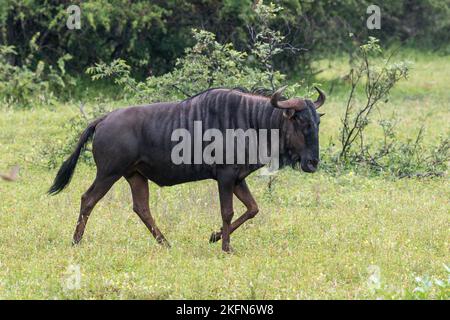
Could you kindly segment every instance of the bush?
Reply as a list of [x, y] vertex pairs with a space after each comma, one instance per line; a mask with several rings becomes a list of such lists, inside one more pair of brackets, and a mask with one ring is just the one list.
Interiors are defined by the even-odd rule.
[[416, 285], [414, 289], [410, 290], [406, 290], [398, 292], [394, 292], [389, 288], [382, 288], [376, 291], [384, 298], [391, 299], [421, 300], [448, 300], [450, 297], [450, 268], [444, 264], [446, 274], [446, 278], [440, 279], [435, 277], [431, 277], [427, 275], [423, 276], [417, 276], [414, 278]]
[[[75, 0], [70, 2], [29, 0], [25, 1], [3, 0], [0, 9], [0, 44], [15, 46], [18, 54], [13, 64], [21, 66], [32, 51], [29, 43], [34, 38], [42, 50], [33, 60], [33, 65], [40, 61], [54, 65], [58, 58], [67, 54], [78, 57], [76, 61], [69, 62], [68, 69], [72, 72], [82, 72], [87, 67], [100, 60], [109, 63], [115, 59], [126, 58], [134, 73], [145, 77], [152, 75], [160, 75], [169, 71], [174, 67], [177, 58], [183, 56], [184, 50], [193, 43], [189, 33], [192, 28], [200, 28], [215, 34], [219, 43], [232, 43], [237, 50], [246, 51], [251, 40], [247, 28], [258, 19], [253, 9], [255, 5], [253, 0], [210, 0], [196, 1], [178, 0], [158, 1], [136, 0], [95, 0], [87, 1]], [[308, 69], [311, 61], [315, 61], [319, 55], [352, 49], [352, 40], [347, 35], [352, 32], [359, 41], [370, 35], [380, 38], [383, 42], [412, 40], [424, 46], [438, 48], [449, 44], [450, 12], [448, 1], [424, 0], [404, 0], [380, 4], [382, 16], [382, 30], [370, 30], [366, 28], [367, 8], [372, 2], [368, 0], [318, 1], [284, 0], [276, 2], [286, 9], [270, 23], [271, 28], [287, 35], [286, 41], [302, 49], [302, 55], [280, 54], [275, 61], [276, 68], [286, 73], [297, 71], [299, 66], [303, 69]], [[70, 30], [66, 28], [67, 10], [68, 5], [80, 5], [82, 14], [80, 30]]]
[[[378, 123], [384, 133], [384, 137], [380, 143], [367, 136], [366, 130], [372, 121], [372, 114], [376, 109], [378, 105], [388, 100], [391, 89], [402, 79], [406, 79], [409, 72], [409, 63], [404, 61], [396, 62], [391, 62], [393, 54], [385, 58], [378, 39], [370, 37], [367, 43], [359, 47], [352, 58], [348, 77], [350, 81], [349, 93], [344, 113], [341, 119], [340, 139], [337, 151], [332, 141], [323, 154], [325, 170], [334, 172], [338, 169], [351, 168], [366, 170], [376, 174], [385, 173], [398, 177], [418, 177], [439, 176], [445, 173], [450, 159], [448, 138], [442, 138], [438, 145], [434, 146], [425, 145], [423, 139], [424, 127], [420, 130], [416, 138], [402, 141], [397, 137], [394, 119], [381, 119]], [[363, 92], [364, 99], [357, 99], [357, 93]]]
[[[151, 76], [141, 82], [131, 77], [131, 67], [122, 59], [114, 60], [111, 64], [99, 63], [87, 69], [87, 73], [95, 80], [110, 77], [124, 89], [125, 97], [135, 102], [147, 102], [166, 101], [186, 98], [206, 89], [214, 87], [230, 87], [243, 86], [251, 88], [269, 88], [274, 90], [287, 76], [276, 70], [274, 66], [274, 61], [277, 55], [287, 51], [296, 52], [296, 48], [284, 42], [285, 38], [281, 33], [270, 28], [268, 23], [276, 18], [276, 14], [283, 9], [274, 5], [265, 5], [260, 2], [255, 9], [259, 22], [266, 21], [253, 27], [254, 41], [248, 52], [236, 50], [232, 43], [221, 44], [216, 39], [215, 35], [208, 31], [192, 29], [195, 46], [185, 49], [185, 56], [177, 60], [174, 70], [160, 76]], [[296, 86], [292, 86], [289, 90], [295, 90]]]
[[[61, 96], [62, 91], [69, 85], [73, 84], [72, 78], [67, 76], [65, 69], [65, 62], [71, 58], [68, 54], [58, 59], [56, 68], [50, 65], [46, 65], [43, 61], [38, 61], [35, 68], [28, 67], [28, 64], [21, 67], [12, 65], [10, 61], [18, 54], [13, 46], [0, 46], [0, 98], [7, 107], [13, 106], [16, 108], [27, 108], [42, 104], [51, 104], [56, 102], [56, 96]], [[32, 60], [31, 56], [28, 60]]]

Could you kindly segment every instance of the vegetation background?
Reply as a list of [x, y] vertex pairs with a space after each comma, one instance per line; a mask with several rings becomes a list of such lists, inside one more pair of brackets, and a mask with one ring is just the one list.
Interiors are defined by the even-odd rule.
[[[133, 1], [119, 0], [66, 1], [0, 0], [0, 173], [14, 181], [0, 180], [0, 298], [53, 298], [160, 299], [175, 298], [314, 299], [321, 298], [450, 299], [450, 193], [448, 175], [450, 126], [450, 45], [450, 2], [446, 0], [405, 0], [381, 3], [381, 29], [370, 30], [366, 27], [368, 0], [328, 1], [214, 1]], [[61, 162], [66, 158], [89, 120], [110, 110], [131, 104], [180, 99], [212, 86], [219, 86], [275, 89], [289, 83], [288, 96], [313, 96], [312, 85], [320, 85], [328, 97], [321, 126], [321, 170], [312, 176], [288, 168], [273, 176], [254, 174], [248, 182], [260, 206], [260, 214], [231, 237], [236, 253], [224, 256], [218, 246], [208, 244], [209, 234], [221, 225], [216, 187], [212, 181], [165, 188], [151, 187], [151, 210], [174, 248], [170, 250], [160, 249], [131, 209], [131, 195], [125, 182], [119, 182], [93, 211], [82, 246], [70, 247], [71, 235], [78, 215], [79, 199], [96, 175], [88, 146], [69, 189], [55, 198], [45, 194]], [[75, 4], [81, 7], [81, 29], [67, 29], [67, 6]], [[18, 164], [19, 175], [7, 172]], [[236, 215], [244, 209], [236, 203]]]

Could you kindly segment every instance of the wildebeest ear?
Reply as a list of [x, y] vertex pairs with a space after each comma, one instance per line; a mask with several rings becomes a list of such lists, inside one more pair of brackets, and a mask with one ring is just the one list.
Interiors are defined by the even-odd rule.
[[318, 113], [319, 117], [321, 117], [325, 115], [325, 113]]
[[293, 109], [288, 109], [283, 112], [283, 116], [289, 119], [292, 119], [293, 118], [295, 114], [295, 110]]

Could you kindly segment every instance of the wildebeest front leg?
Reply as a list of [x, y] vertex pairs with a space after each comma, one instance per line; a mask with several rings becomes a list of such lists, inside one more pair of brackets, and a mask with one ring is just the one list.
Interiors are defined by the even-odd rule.
[[[244, 214], [234, 221], [231, 225], [230, 233], [232, 233], [246, 221], [255, 217], [259, 210], [257, 205], [244, 179], [238, 184], [234, 188], [234, 193], [241, 202], [246, 206], [247, 210]], [[222, 231], [212, 233], [210, 238], [210, 242], [216, 242], [221, 239], [222, 235]]]
[[233, 191], [234, 183], [230, 181], [224, 180], [226, 181], [220, 180], [218, 182], [220, 203], [222, 220], [223, 224], [222, 231], [222, 250], [226, 252], [230, 252], [231, 250], [230, 243], [231, 223], [233, 215]]
[[141, 219], [155, 238], [159, 244], [166, 245], [164, 246], [170, 247], [170, 245], [158, 228], [150, 212], [149, 203], [149, 192], [148, 181], [145, 177], [138, 173], [137, 173], [129, 177], [126, 178], [131, 187], [133, 202], [133, 209]]

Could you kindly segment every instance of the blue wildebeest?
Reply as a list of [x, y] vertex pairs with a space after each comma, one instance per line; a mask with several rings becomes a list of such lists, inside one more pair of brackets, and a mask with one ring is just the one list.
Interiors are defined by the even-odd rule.
[[[80, 212], [73, 239], [74, 245], [81, 241], [89, 215], [97, 203], [122, 176], [127, 180], [131, 188], [134, 210], [160, 244], [170, 245], [156, 225], [149, 208], [149, 198], [148, 179], [161, 186], [169, 186], [187, 182], [214, 178], [218, 184], [221, 214], [223, 222], [221, 231], [212, 233], [210, 241], [215, 242], [222, 238], [222, 249], [226, 252], [230, 252], [230, 234], [246, 221], [254, 217], [258, 212], [258, 207], [245, 181], [246, 176], [265, 165], [259, 160], [255, 163], [173, 163], [171, 156], [176, 143], [172, 138], [172, 133], [178, 129], [182, 129], [194, 135], [194, 122], [201, 121], [204, 130], [213, 129], [223, 133], [230, 129], [279, 130], [278, 150], [280, 167], [288, 165], [299, 165], [304, 172], [315, 172], [319, 162], [319, 129], [320, 115], [316, 111], [325, 101], [325, 94], [318, 87], [319, 97], [315, 102], [306, 99], [296, 98], [286, 99], [282, 97], [283, 88], [268, 96], [237, 89], [216, 88], [207, 90], [180, 102], [159, 103], [143, 106], [136, 106], [116, 110], [93, 121], [82, 134], [74, 151], [59, 169], [49, 193], [55, 194], [61, 191], [69, 184], [79, 157], [89, 139], [93, 136], [92, 149], [97, 169], [96, 179], [82, 197]], [[246, 206], [247, 211], [233, 222], [233, 194]], [[228, 152], [224, 149], [215, 152]]]

